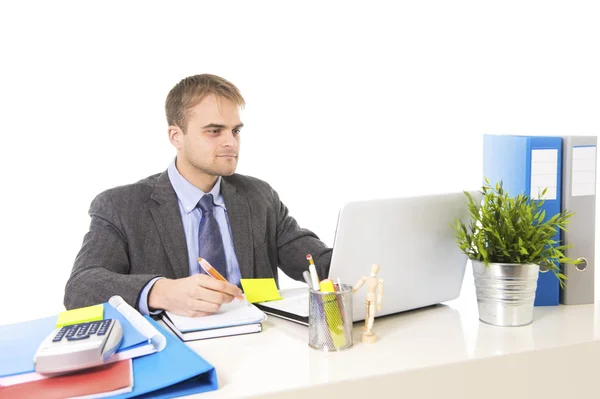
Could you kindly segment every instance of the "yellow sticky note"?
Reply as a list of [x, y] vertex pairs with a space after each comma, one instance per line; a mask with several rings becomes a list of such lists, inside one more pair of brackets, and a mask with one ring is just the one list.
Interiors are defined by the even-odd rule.
[[240, 281], [245, 295], [248, 302], [252, 303], [279, 300], [283, 299], [280, 295], [275, 282], [274, 278], [259, 278], [257, 279], [241, 279]]
[[64, 326], [87, 322], [103, 320], [104, 316], [103, 314], [104, 308], [102, 304], [87, 307], [75, 309], [67, 311], [61, 312], [58, 317], [56, 324], [57, 328]]

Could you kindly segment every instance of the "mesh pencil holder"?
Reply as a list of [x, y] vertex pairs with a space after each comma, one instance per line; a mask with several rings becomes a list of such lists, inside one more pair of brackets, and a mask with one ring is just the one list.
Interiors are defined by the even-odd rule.
[[337, 351], [346, 349], [352, 347], [353, 343], [352, 336], [352, 317], [353, 311], [351, 286], [342, 283], [341, 290], [334, 292], [326, 292], [316, 291], [309, 289], [309, 346], [323, 351]]

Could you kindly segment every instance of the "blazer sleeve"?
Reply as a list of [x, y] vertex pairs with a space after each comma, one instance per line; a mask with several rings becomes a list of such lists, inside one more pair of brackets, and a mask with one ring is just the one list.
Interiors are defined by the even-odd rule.
[[309, 263], [306, 259], [306, 255], [310, 253], [312, 255], [320, 279], [324, 279], [328, 277], [332, 253], [332, 249], [326, 246], [315, 233], [305, 228], [301, 228], [297, 222], [289, 213], [288, 209], [281, 201], [278, 194], [273, 189], [275, 211], [277, 216], [276, 236], [279, 268], [288, 276], [298, 281], [304, 281], [302, 275], [303, 271], [308, 270]]
[[159, 276], [151, 274], [129, 274], [130, 268], [127, 239], [116, 208], [108, 192], [104, 192], [96, 197], [92, 202], [89, 213], [91, 217], [90, 228], [84, 238], [82, 246], [75, 260], [72, 271], [65, 288], [64, 304], [67, 309], [77, 308], [106, 302], [114, 295], [119, 295], [134, 308], [138, 308], [139, 295], [148, 282]]

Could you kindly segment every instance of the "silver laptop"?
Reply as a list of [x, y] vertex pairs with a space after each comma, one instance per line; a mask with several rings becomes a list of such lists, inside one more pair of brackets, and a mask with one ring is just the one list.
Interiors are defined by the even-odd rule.
[[[373, 262], [380, 265], [379, 277], [384, 280], [383, 310], [376, 312], [376, 317], [428, 306], [454, 299], [460, 295], [467, 259], [457, 246], [454, 231], [450, 226], [459, 218], [468, 224], [469, 214], [465, 193], [456, 193], [350, 202], [341, 209], [338, 220], [329, 277], [332, 281], [354, 286], [362, 276], [368, 276]], [[307, 324], [308, 300], [306, 288], [284, 293], [284, 301], [262, 303], [261, 309], [271, 314]], [[365, 318], [366, 285], [353, 296], [353, 321], [359, 321]], [[471, 192], [477, 202], [481, 197], [481, 193]]]

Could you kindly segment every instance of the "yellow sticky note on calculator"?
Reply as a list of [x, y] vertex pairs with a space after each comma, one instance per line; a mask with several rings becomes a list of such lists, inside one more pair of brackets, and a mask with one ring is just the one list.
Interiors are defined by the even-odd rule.
[[256, 279], [242, 279], [240, 280], [247, 302], [253, 303], [271, 301], [284, 299], [280, 295], [275, 282], [274, 278], [260, 278]]
[[65, 326], [70, 325], [87, 322], [103, 320], [104, 316], [103, 312], [105, 307], [101, 304], [87, 307], [75, 309], [67, 311], [61, 312], [58, 317], [56, 324], [57, 328]]

